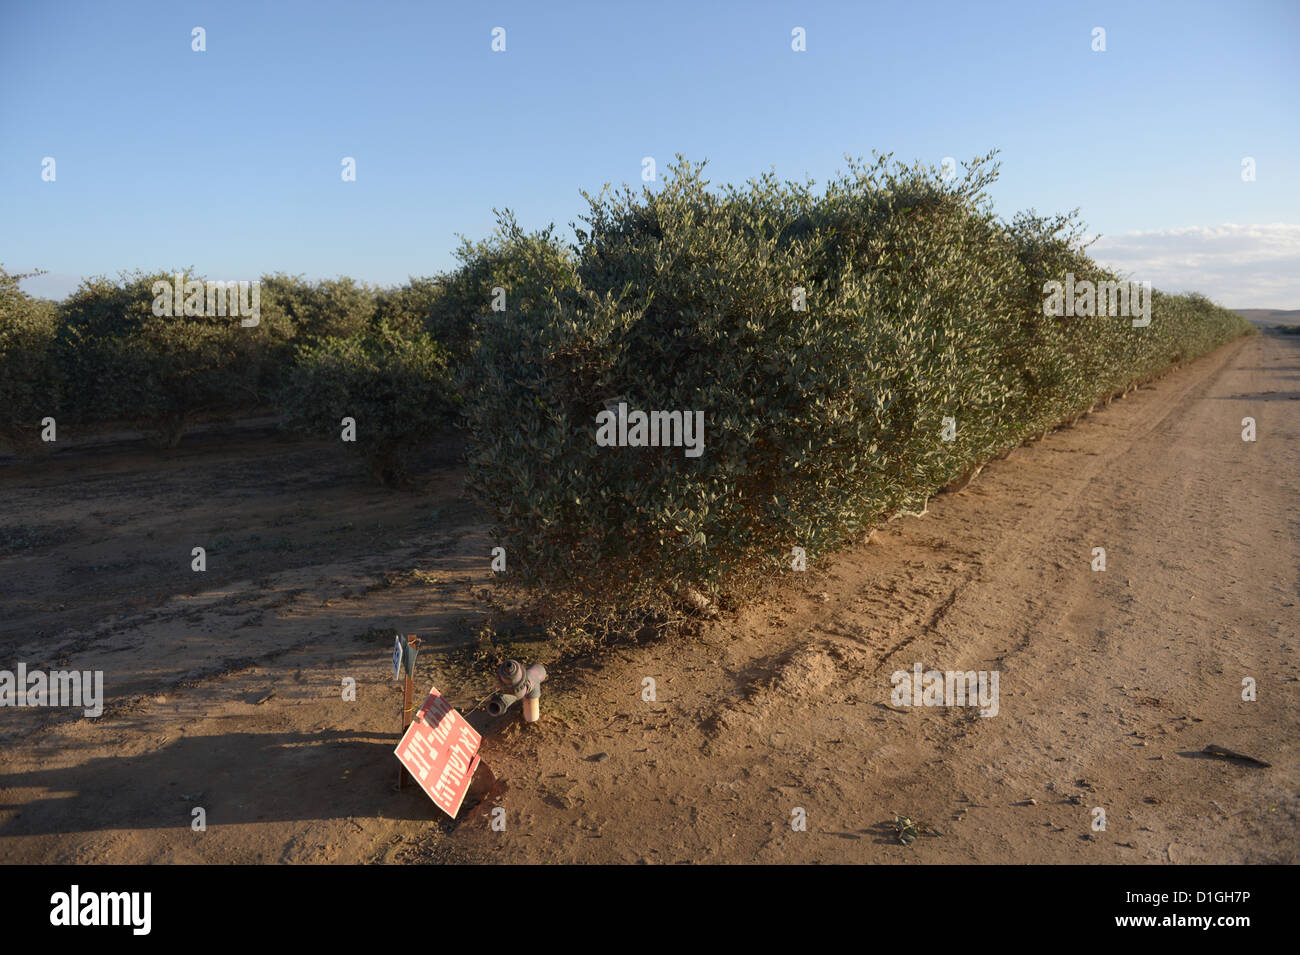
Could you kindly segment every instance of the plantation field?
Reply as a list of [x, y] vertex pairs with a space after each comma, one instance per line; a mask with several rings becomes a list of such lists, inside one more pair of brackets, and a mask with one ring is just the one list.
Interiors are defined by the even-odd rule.
[[[1300, 339], [1268, 333], [1236, 340], [986, 467], [964, 491], [931, 497], [923, 517], [904, 517], [693, 634], [625, 642], [597, 655], [520, 631], [483, 646], [484, 591], [491, 592], [489, 517], [465, 495], [462, 439], [450, 431], [424, 446], [414, 488], [387, 489], [336, 441], [284, 440], [266, 425], [214, 427], [163, 453], [139, 441], [99, 440], [33, 461], [0, 459], [0, 656], [36, 667], [104, 670], [105, 715], [93, 720], [59, 709], [6, 709], [0, 732], [0, 862], [354, 862], [381, 861], [1297, 863], [1297, 637], [1300, 552]], [[506, 652], [548, 665], [539, 724], [470, 715], [484, 735], [485, 769], [455, 825], [413, 786], [395, 791], [399, 696], [389, 664], [392, 628], [425, 636], [416, 682], [436, 685], [466, 711], [491, 688], [491, 660]], [[999, 714], [891, 706], [891, 673], [914, 666], [1001, 672]], [[1260, 757], [1269, 769], [1203, 756], [1210, 743]], [[905, 847], [891, 827], [895, 812], [931, 828]], [[487, 809], [506, 807], [509, 842], [487, 826]], [[191, 548], [208, 548], [207, 572], [190, 570]], [[1242, 442], [1240, 420], [1255, 417], [1259, 440]], [[1258, 702], [1240, 700], [1244, 676], [1258, 681]], [[1106, 572], [1088, 566], [1094, 546], [1108, 550]], [[206, 810], [207, 832], [190, 830], [192, 808]], [[793, 809], [806, 811], [807, 831], [790, 829]], [[1090, 828], [1094, 808], [1106, 809], [1106, 830]], [[355, 703], [339, 693], [344, 680], [356, 680]]]

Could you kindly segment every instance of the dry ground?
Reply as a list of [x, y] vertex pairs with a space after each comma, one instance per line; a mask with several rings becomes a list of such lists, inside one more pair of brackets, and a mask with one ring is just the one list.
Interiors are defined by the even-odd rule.
[[[485, 735], [482, 777], [458, 823], [447, 823], [419, 790], [394, 791], [399, 697], [389, 664], [392, 626], [427, 637], [418, 673], [466, 708], [490, 688], [491, 668], [471, 660], [491, 549], [481, 515], [462, 498], [452, 443], [423, 493], [383, 491], [332, 444], [282, 442], [255, 430], [206, 433], [170, 455], [123, 443], [64, 450], [42, 463], [0, 465], [0, 667], [103, 669], [108, 708], [99, 720], [60, 710], [0, 709], [0, 862], [357, 862], [361, 861], [1293, 863], [1297, 861], [1297, 560], [1300, 541], [1300, 340], [1269, 333], [1235, 343], [987, 468], [965, 491], [933, 498], [926, 516], [895, 521], [830, 564], [694, 637], [624, 646], [593, 659], [557, 659], [557, 648], [521, 639], [503, 649], [551, 664], [540, 724], [471, 715]], [[891, 673], [919, 664], [935, 669], [998, 671], [1000, 712], [890, 706]], [[896, 812], [931, 827], [905, 847], [890, 826]], [[1269, 761], [1270, 769], [1202, 755], [1212, 743]], [[194, 545], [209, 547], [208, 573], [189, 571]], [[1241, 441], [1241, 418], [1256, 418], [1259, 441]], [[491, 830], [488, 809], [505, 807], [506, 831]], [[1258, 681], [1258, 702], [1242, 701], [1242, 678]], [[1106, 572], [1090, 569], [1092, 547], [1106, 548]], [[206, 810], [207, 832], [189, 828], [194, 806]], [[357, 702], [341, 699], [346, 677], [358, 681]], [[796, 807], [806, 813], [806, 832], [790, 827]], [[1107, 814], [1104, 832], [1090, 827], [1097, 807]]]

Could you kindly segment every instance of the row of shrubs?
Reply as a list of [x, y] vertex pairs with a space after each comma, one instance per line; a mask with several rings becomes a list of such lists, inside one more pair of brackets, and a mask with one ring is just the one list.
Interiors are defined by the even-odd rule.
[[[469, 485], [494, 516], [514, 574], [579, 614], [643, 619], [704, 598], [722, 603], [795, 564], [795, 548], [803, 548], [808, 565], [899, 510], [921, 510], [928, 497], [991, 458], [1249, 330], [1246, 321], [1200, 296], [1154, 295], [1149, 326], [1134, 328], [1130, 317], [1055, 317], [1044, 314], [1045, 282], [1122, 279], [1088, 259], [1075, 216], [997, 218], [986, 193], [997, 172], [988, 155], [950, 182], [934, 169], [901, 166], [887, 157], [851, 167], [822, 190], [765, 176], [740, 187], [710, 188], [701, 168], [679, 160], [661, 189], [591, 195], [563, 281], [549, 267], [525, 268], [512, 288], [525, 307], [482, 319], [474, 379], [464, 386], [465, 415], [472, 440]], [[597, 415], [620, 400], [628, 409], [704, 411], [705, 451], [691, 457], [677, 447], [599, 447]], [[513, 248], [527, 239], [507, 220], [500, 241]]]
[[300, 430], [338, 434], [340, 418], [350, 415], [360, 421], [355, 445], [387, 481], [400, 480], [403, 460], [420, 439], [455, 418], [456, 403], [450, 365], [466, 353], [469, 321], [460, 311], [469, 297], [463, 286], [478, 279], [491, 280], [492, 243], [463, 248], [466, 264], [451, 277], [414, 279], [396, 289], [378, 289], [343, 278], [312, 283], [279, 273], [259, 279], [256, 323], [229, 315], [185, 315], [182, 302], [162, 315], [155, 314], [155, 283], [207, 282], [190, 269], [89, 279], [61, 304], [33, 297], [19, 287], [24, 276], [0, 270], [0, 447], [20, 453], [49, 450], [40, 422], [54, 417], [59, 438], [129, 426], [145, 429], [163, 446], [174, 447], [193, 424], [275, 409]]
[[[0, 439], [29, 444], [52, 405], [77, 428], [130, 419], [172, 444], [197, 417], [274, 406], [303, 431], [337, 436], [341, 417], [357, 420], [357, 442], [380, 480], [400, 483], [412, 451], [438, 428], [459, 419], [469, 436], [469, 487], [493, 517], [512, 577], [587, 615], [629, 618], [669, 613], [684, 593], [721, 600], [788, 566], [796, 546], [813, 561], [893, 512], [920, 508], [930, 495], [986, 460], [1250, 329], [1243, 319], [1199, 296], [1154, 294], [1149, 326], [1134, 327], [1129, 317], [1056, 317], [1044, 314], [1045, 282], [1121, 280], [1087, 257], [1075, 216], [997, 218], [986, 194], [997, 168], [984, 156], [957, 179], [880, 157], [869, 165], [854, 163], [822, 190], [765, 176], [739, 187], [710, 188], [701, 167], [680, 160], [659, 190], [601, 192], [566, 246], [550, 230], [526, 234], [507, 212], [492, 239], [462, 245], [458, 270], [383, 291], [342, 279], [311, 284], [282, 274], [262, 278], [260, 323], [252, 329], [228, 318], [158, 318], [151, 311], [153, 274], [93, 280], [58, 306], [22, 295], [15, 277], [0, 272]], [[601, 447], [596, 415], [620, 402], [631, 410], [704, 412], [704, 452], [692, 457], [679, 447]]]

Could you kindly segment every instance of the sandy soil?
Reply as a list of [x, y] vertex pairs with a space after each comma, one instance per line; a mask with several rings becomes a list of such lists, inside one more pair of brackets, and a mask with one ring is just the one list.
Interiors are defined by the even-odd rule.
[[[1297, 861], [1297, 611], [1300, 340], [1270, 333], [1235, 343], [986, 468], [966, 490], [933, 498], [924, 517], [900, 519], [741, 614], [706, 624], [697, 636], [620, 647], [588, 660], [527, 639], [483, 650], [474, 638], [491, 578], [483, 517], [463, 499], [451, 447], [422, 494], [383, 491], [333, 445], [278, 442], [261, 433], [205, 434], [171, 455], [125, 444], [63, 451], [44, 462], [0, 468], [0, 667], [104, 669], [108, 707], [99, 720], [63, 710], [0, 709], [0, 862], [976, 862], [1215, 863]], [[490, 655], [501, 650], [549, 664], [540, 723], [471, 714], [486, 740], [471, 803], [452, 824], [415, 787], [395, 791], [399, 693], [389, 665], [392, 626], [426, 636], [418, 673], [466, 709], [491, 688]], [[982, 718], [974, 708], [893, 706], [891, 673], [922, 667], [999, 673], [998, 715]], [[1254, 755], [1270, 768], [1203, 755], [1210, 743]], [[892, 824], [896, 813], [918, 822], [918, 838], [904, 846]], [[191, 546], [210, 546], [207, 574], [189, 571]], [[1258, 442], [1241, 441], [1241, 418], [1257, 419]], [[190, 829], [193, 807], [206, 810], [207, 832]], [[1242, 701], [1243, 678], [1257, 681], [1258, 701]], [[493, 831], [488, 812], [504, 807], [506, 831]], [[1092, 570], [1092, 548], [1106, 548], [1107, 570]], [[346, 677], [357, 680], [357, 702], [341, 699]]]

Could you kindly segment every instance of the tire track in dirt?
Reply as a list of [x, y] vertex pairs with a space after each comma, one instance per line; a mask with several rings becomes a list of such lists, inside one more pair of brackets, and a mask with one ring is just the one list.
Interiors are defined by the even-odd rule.
[[[988, 468], [967, 490], [932, 499], [927, 517], [888, 525], [814, 578], [707, 630], [699, 640], [635, 649], [630, 663], [612, 662], [571, 689], [553, 688], [546, 707], [557, 717], [505, 739], [489, 737], [485, 756], [512, 788], [504, 800], [515, 835], [492, 833], [478, 820], [464, 822], [436, 851], [523, 861], [940, 861], [1029, 862], [1295, 861], [1294, 644], [1296, 535], [1277, 532], [1295, 519], [1296, 405], [1270, 407], [1267, 444], [1240, 441], [1242, 411], [1297, 359], [1293, 345], [1264, 337], [1236, 342]], [[893, 708], [888, 674], [916, 663], [942, 670], [998, 670], [1002, 677], [999, 715], [985, 719], [964, 708]], [[1264, 775], [1197, 755], [1208, 742], [1264, 752], [1275, 768]], [[886, 825], [895, 809], [940, 831], [903, 848]], [[1257, 492], [1263, 476], [1277, 485], [1268, 500], [1225, 505], [1224, 492]], [[567, 797], [556, 805], [533, 798], [552, 778], [562, 779]], [[1253, 673], [1261, 686], [1259, 703], [1240, 701], [1240, 677]], [[637, 696], [643, 676], [658, 676], [659, 702], [645, 704]], [[789, 822], [796, 807], [807, 811], [808, 832], [792, 832]], [[1108, 550], [1105, 573], [1089, 568], [1094, 545]], [[1262, 543], [1284, 549], [1273, 559], [1250, 551]], [[1107, 829], [1091, 829], [1096, 808], [1106, 810]]]

